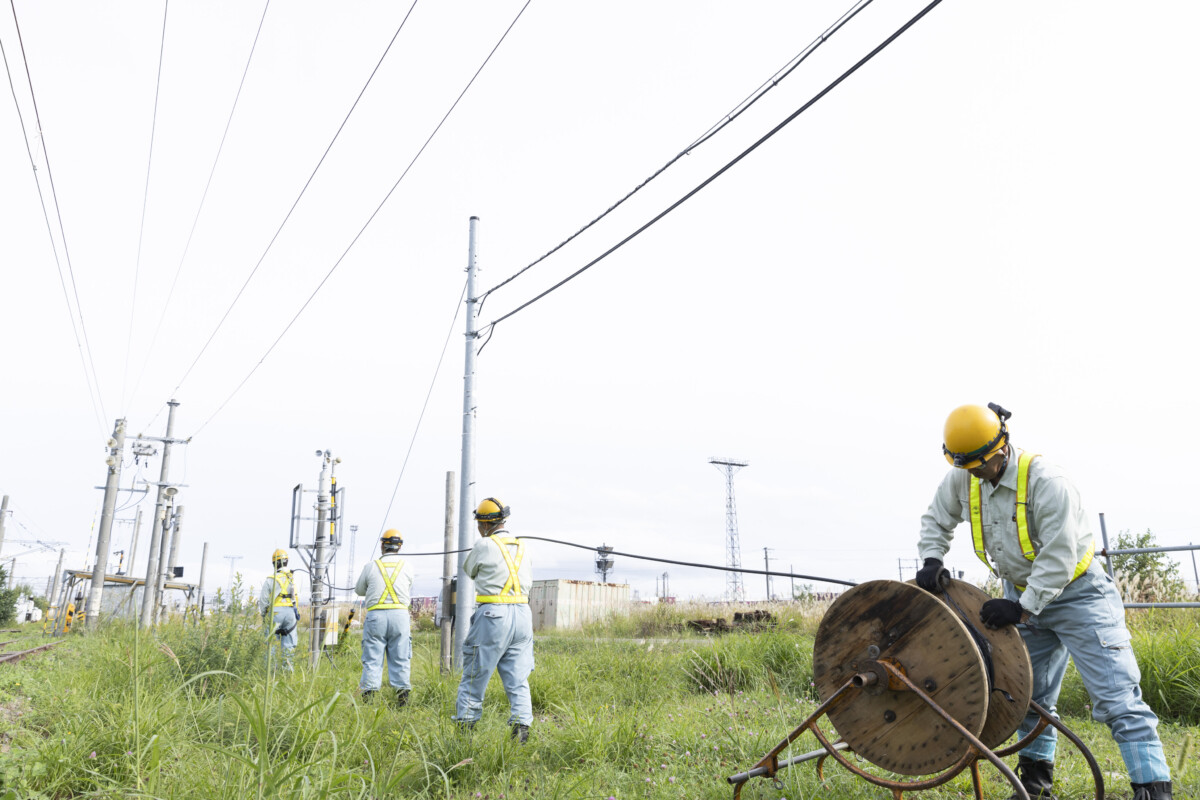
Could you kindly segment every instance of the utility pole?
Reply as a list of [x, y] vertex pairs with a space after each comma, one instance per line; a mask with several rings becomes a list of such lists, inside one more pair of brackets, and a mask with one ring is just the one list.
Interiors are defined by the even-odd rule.
[[325, 634], [325, 618], [324, 599], [326, 595], [327, 573], [326, 557], [330, 540], [328, 523], [330, 519], [331, 503], [331, 487], [335, 485], [332, 470], [335, 462], [329, 450], [317, 451], [317, 455], [323, 460], [319, 479], [315, 543], [311, 565], [311, 591], [310, 600], [311, 610], [310, 663], [313, 669], [318, 667]]
[[[140, 625], [144, 628], [152, 627], [154, 623], [154, 612], [157, 600], [156, 591], [165, 561], [163, 550], [166, 543], [165, 537], [168, 521], [166, 515], [166, 499], [177, 491], [168, 484], [169, 469], [172, 445], [177, 442], [186, 444], [186, 440], [176, 440], [172, 438], [174, 427], [175, 411], [179, 404], [175, 399], [168, 400], [168, 414], [165, 437], [159, 440], [163, 443], [163, 449], [154, 520], [151, 530], [151, 548], [143, 594]], [[168, 488], [172, 489], [170, 496], [167, 492]], [[138, 436], [138, 438], [155, 438]]]
[[167, 563], [169, 555], [168, 536], [173, 529], [173, 525], [175, 518], [175, 497], [179, 491], [176, 487], [168, 486], [164, 492], [167, 503], [164, 513], [163, 526], [161, 538], [156, 581], [154, 589], [154, 602], [153, 613], [155, 624], [159, 621], [162, 612], [165, 607], [165, 584], [167, 580]]
[[[177, 564], [178, 550], [180, 545], [181, 535], [180, 531], [182, 520], [184, 513], [184, 506], [181, 505], [176, 508], [172, 516], [172, 535], [171, 533], [169, 556], [165, 573], [168, 579], [174, 579]], [[160, 596], [160, 603], [163, 601]]]
[[[475, 431], [476, 402], [474, 395], [478, 301], [476, 295], [477, 261], [477, 233], [479, 217], [471, 216], [469, 222], [469, 241], [467, 270], [465, 353], [460, 496], [459, 503], [458, 549], [468, 551], [472, 548], [474, 527], [471, 518], [475, 506], [473, 497], [474, 493]], [[457, 586], [457, 598], [455, 614], [453, 665], [456, 670], [462, 667], [462, 644], [466, 639], [474, 603], [473, 581], [466, 573], [463, 566], [468, 554], [461, 551], [458, 555]]]
[[764, 554], [765, 570], [768, 574], [765, 576], [766, 580], [766, 598], [768, 602], [772, 599], [771, 588], [770, 564], [769, 551], [769, 547], [763, 547]]
[[198, 597], [196, 603], [198, 613], [196, 618], [203, 619], [205, 607], [204, 598], [205, 581], [207, 561], [208, 546], [208, 542], [204, 542], [202, 550], [202, 559], [197, 587]]
[[113, 437], [108, 440], [109, 454], [105, 461], [107, 468], [107, 476], [104, 493], [103, 507], [97, 541], [96, 557], [92, 573], [92, 581], [85, 608], [84, 624], [88, 627], [98, 627], [109, 552], [112, 526], [123, 458], [126, 420], [122, 418], [115, 421]]
[[710, 458], [709, 463], [718, 467], [726, 475], [726, 566], [731, 570], [727, 572], [726, 601], [733, 603], [744, 601], [745, 595], [741, 574], [740, 543], [737, 524], [733, 477], [736, 472], [749, 464], [747, 462], [730, 459]]
[[791, 574], [790, 581], [790, 596], [789, 601], [795, 601], [795, 580], [794, 573], [795, 573], [793, 564], [789, 564], [789, 573]]
[[358, 525], [352, 525], [348, 527], [350, 531], [349, 554], [349, 562], [347, 566], [346, 591], [346, 595], [347, 599], [351, 599], [354, 591], [354, 577], [353, 572], [355, 564], [355, 545]]
[[449, 672], [453, 667], [453, 644], [454, 624], [453, 601], [451, 587], [454, 570], [454, 558], [452, 553], [455, 529], [455, 490], [456, 476], [454, 471], [447, 471], [446, 478], [444, 520], [444, 545], [440, 632], [440, 671], [444, 673]]
[[0, 552], [2, 552], [5, 533], [6, 520], [9, 513], [8, 509], [9, 501], [9, 496], [4, 494], [2, 501], [0, 501]]
[[133, 530], [128, 556], [128, 566], [125, 571], [126, 574], [133, 574], [134, 566], [134, 560], [136, 556], [140, 528], [142, 516], [142, 511], [140, 507], [136, 511]]

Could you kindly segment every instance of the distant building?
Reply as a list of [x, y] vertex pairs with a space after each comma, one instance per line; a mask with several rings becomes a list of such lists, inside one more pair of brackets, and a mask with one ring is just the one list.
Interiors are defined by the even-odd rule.
[[630, 588], [628, 584], [615, 584], [563, 579], [534, 581], [529, 594], [534, 630], [559, 629], [579, 629], [586, 623], [602, 620], [614, 614], [628, 614], [630, 603]]

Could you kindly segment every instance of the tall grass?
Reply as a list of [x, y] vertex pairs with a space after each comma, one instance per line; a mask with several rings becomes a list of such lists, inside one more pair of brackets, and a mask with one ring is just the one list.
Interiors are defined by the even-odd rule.
[[[485, 694], [483, 721], [469, 734], [452, 724], [457, 679], [439, 672], [437, 634], [420, 632], [415, 638], [412, 697], [403, 710], [388, 702], [363, 703], [355, 690], [359, 669], [357, 640], [312, 667], [298, 656], [295, 673], [279, 673], [277, 660], [265, 658], [265, 639], [255, 617], [228, 609], [198, 626], [173, 621], [152, 634], [119, 624], [69, 640], [57, 649], [0, 671], [0, 798], [134, 797], [197, 798], [502, 798], [723, 798], [731, 794], [724, 777], [747, 768], [815, 708], [812, 686], [812, 635], [800, 630], [804, 614], [780, 617], [776, 628], [708, 637], [686, 633], [622, 639], [609, 629], [537, 638], [531, 685], [535, 718], [531, 743], [522, 747], [509, 738], [507, 701], [496, 679]], [[1181, 614], [1135, 632], [1149, 699], [1164, 716], [1163, 732], [1171, 761], [1181, 758], [1191, 727], [1175, 724], [1181, 713], [1197, 724], [1196, 685], [1195, 625]], [[761, 780], [747, 787], [744, 798], [880, 797], [880, 792], [828, 765], [824, 787], [808, 764], [781, 774], [782, 791]], [[1110, 772], [1122, 767], [1108, 731], [1088, 721], [1083, 708], [1066, 716]], [[1087, 779], [1080, 761], [1064, 757], [1059, 779], [1067, 796], [1083, 795]], [[1200, 796], [1200, 777], [1194, 769], [1176, 783], [1176, 797]], [[959, 779], [922, 797], [944, 800], [971, 790]], [[1009, 791], [992, 777], [986, 797], [1006, 797]], [[794, 753], [816, 746], [805, 734]], [[676, 624], [663, 614], [658, 625]]]

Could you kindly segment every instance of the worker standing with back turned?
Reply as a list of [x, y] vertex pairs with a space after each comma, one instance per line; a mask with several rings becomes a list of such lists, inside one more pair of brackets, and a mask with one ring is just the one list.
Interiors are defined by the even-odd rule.
[[504, 522], [510, 515], [510, 508], [495, 498], [489, 497], [481, 502], [474, 514], [481, 539], [474, 545], [462, 568], [475, 582], [477, 606], [471, 618], [469, 631], [463, 643], [463, 671], [457, 699], [456, 720], [461, 727], [473, 728], [480, 718], [485, 690], [493, 671], [498, 669], [510, 706], [511, 736], [523, 744], [527, 742], [533, 717], [528, 677], [534, 668], [532, 619], [528, 601], [528, 592], [532, 582], [530, 561], [527, 557], [524, 541], [509, 535]]
[[299, 614], [296, 601], [293, 573], [287, 569], [288, 559], [287, 551], [276, 548], [271, 557], [274, 573], [265, 580], [257, 599], [258, 610], [268, 624], [270, 631], [269, 635], [277, 636], [282, 652], [282, 662], [285, 669], [289, 671], [293, 669], [292, 658], [297, 642], [296, 630], [299, 619]]
[[[945, 555], [957, 524], [969, 519], [975, 554], [1003, 581], [1004, 597], [984, 602], [980, 621], [992, 628], [1015, 624], [1029, 652], [1033, 673], [1033, 701], [1054, 715], [1070, 654], [1092, 702], [1092, 717], [1109, 726], [1127, 768], [1135, 800], [1172, 800], [1171, 775], [1157, 731], [1158, 718], [1141, 697], [1139, 670], [1125, 623], [1123, 601], [1112, 580], [1093, 558], [1096, 545], [1077, 491], [1061, 469], [1037, 455], [1016, 450], [1009, 440], [1007, 411], [994, 403], [987, 406], [965, 405], [953, 410], [945, 423], [943, 453], [954, 468], [945, 476], [921, 522], [919, 552], [924, 561], [916, 582], [925, 590], [939, 593]], [[1050, 727], [1019, 753], [1018, 776], [1033, 800], [1056, 800], [1052, 791], [1056, 730]], [[1019, 726], [1022, 739], [1038, 723], [1039, 715], [1031, 711]]]
[[381, 687], [383, 662], [386, 653], [389, 683], [395, 692], [397, 705], [402, 707], [407, 704], [411, 688], [410, 673], [412, 651], [410, 603], [414, 575], [411, 567], [399, 554], [403, 541], [398, 529], [388, 529], [380, 538], [381, 556], [364, 566], [355, 587], [356, 594], [364, 597], [367, 610], [363, 626], [361, 691], [363, 700], [370, 700]]

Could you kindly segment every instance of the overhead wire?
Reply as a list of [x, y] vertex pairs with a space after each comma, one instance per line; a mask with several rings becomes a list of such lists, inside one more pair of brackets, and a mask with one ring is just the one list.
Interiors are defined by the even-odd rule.
[[263, 252], [204, 344], [170, 394], [175, 395], [191, 373], [211, 344], [257, 272], [306, 192], [349, 120], [415, 8], [418, 0], [414, 0], [345, 116], [299, 193], [272, 236]]
[[397, 492], [418, 434], [426, 411], [452, 335], [466, 294], [466, 283], [464, 283], [463, 289], [455, 309], [455, 313], [451, 323], [423, 404], [398, 476], [380, 527], [380, 534], [385, 529]]
[[[104, 421], [107, 417], [104, 407], [103, 398], [91, 348], [70, 255], [43, 129], [14, 0], [10, 0], [14, 23], [29, 88], [31, 101], [37, 126], [37, 137], [40, 142], [53, 201], [63, 250], [63, 257], [60, 261], [54, 234], [40, 180], [37, 175], [37, 168], [6, 55], [1, 41], [0, 47], [27, 151], [34, 174], [35, 181], [71, 323], [84, 371], [85, 379], [101, 435], [106, 433]], [[71, 288], [68, 292], [62, 268], [62, 260], [66, 261]], [[79, 318], [79, 325], [74, 324], [76, 313]], [[75, 300], [74, 309], [71, 304], [72, 294]]]
[[772, 89], [785, 79], [835, 33], [869, 5], [874, 0], [859, 0], [806, 47], [789, 61], [704, 133], [607, 209], [557, 245], [520, 270], [479, 295], [480, 307], [490, 294], [511, 282], [564, 247], [610, 214], [681, 159], [694, 151], [739, 117]]
[[143, 206], [141, 214], [130, 311], [130, 318], [123, 374], [121, 397], [121, 408], [124, 408], [127, 384], [129, 360], [132, 347], [133, 333], [136, 314], [138, 281], [140, 270], [140, 263], [144, 238], [145, 223], [151, 174], [157, 118], [157, 113], [161, 83], [162, 68], [165, 51], [165, 38], [168, 18], [169, 0], [164, 0], [164, 11], [153, 109], [144, 188]]
[[398, 178], [314, 290], [256, 364], [231, 393], [192, 435], [198, 435], [236, 395], [262, 364], [302, 314], [340, 265], [424, 152], [494, 55], [530, 4], [531, 0], [527, 0], [455, 100]]
[[933, 0], [929, 4], [837, 78], [755, 142], [694, 188], [633, 232], [568, 276], [514, 309], [493, 320], [477, 332], [477, 337], [486, 330], [490, 333], [496, 325], [522, 311], [580, 275], [622, 247], [658, 222], [709, 185], [793, 121], [873, 58], [943, 1]]
[[194, 218], [169, 290], [146, 353], [145, 359], [130, 396], [130, 403], [132, 406], [148, 365], [172, 299], [196, 229], [223, 150], [252, 61], [271, 0], [266, 0], [264, 7], [222, 136]]

